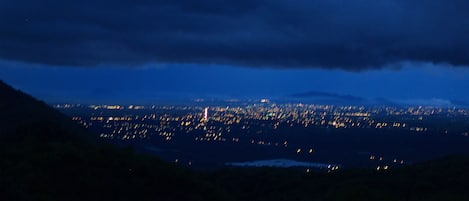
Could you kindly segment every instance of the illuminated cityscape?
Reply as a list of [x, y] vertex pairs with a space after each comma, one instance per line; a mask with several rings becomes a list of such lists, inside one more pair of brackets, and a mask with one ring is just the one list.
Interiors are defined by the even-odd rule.
[[[456, 140], [462, 138], [468, 141], [469, 127], [469, 109], [415, 106], [410, 107], [372, 106], [345, 106], [302, 104], [277, 104], [264, 99], [256, 103], [248, 103], [206, 107], [195, 105], [89, 105], [57, 104], [53, 106], [69, 115], [79, 124], [96, 132], [100, 139], [124, 144], [128, 143], [145, 150], [172, 149], [178, 150], [177, 154], [171, 153], [167, 160], [181, 163], [196, 164], [205, 153], [227, 154], [222, 156], [217, 156], [210, 163], [221, 162], [228, 164], [240, 164], [236, 162], [252, 160], [251, 156], [259, 154], [260, 159], [290, 158], [329, 165], [338, 164], [327, 169], [334, 170], [340, 166], [374, 167], [378, 170], [385, 170], [430, 157], [440, 152], [445, 153], [445, 144], [439, 144], [437, 138]], [[441, 146], [440, 150], [428, 149], [415, 149], [415, 144], [427, 143], [432, 146]], [[252, 150], [252, 153], [235, 154], [229, 153], [237, 157], [231, 157], [227, 153], [237, 149]], [[199, 156], [195, 154], [201, 146], [209, 150]], [[459, 126], [453, 126], [449, 121], [458, 121]], [[393, 143], [401, 145], [398, 150]], [[238, 161], [228, 161], [232, 158]], [[429, 143], [426, 139], [432, 139]], [[457, 144], [453, 148], [458, 149]]]
[[469, 201], [469, 0], [385, 0], [375, 1], [317, 0], [312, 1], [262, 0], [223, 0], [119, 1], [101, 0], [95, 1], [22, 0], [0, 2], [0, 200], [95, 201], [152, 201], [156, 200], [229, 201]]

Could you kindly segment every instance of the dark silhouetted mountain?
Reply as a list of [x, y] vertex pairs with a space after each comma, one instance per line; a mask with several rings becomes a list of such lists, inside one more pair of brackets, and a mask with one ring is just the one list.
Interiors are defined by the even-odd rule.
[[63, 127], [71, 127], [70, 131], [73, 131], [72, 135], [82, 135], [83, 138], [86, 131], [68, 120], [69, 118], [57, 111], [51, 108], [44, 103], [36, 100], [30, 96], [12, 88], [1, 81], [0, 82], [0, 109], [2, 115], [0, 117], [0, 135], [10, 132], [17, 131], [20, 129], [24, 129], [32, 126], [49, 125], [55, 125], [57, 130]]
[[197, 175], [187, 171], [162, 162], [154, 157], [134, 154], [132, 149], [118, 149], [108, 145], [102, 145], [90, 142], [90, 138], [86, 138], [87, 131], [79, 128], [65, 116], [49, 107], [45, 104], [0, 82], [0, 107], [1, 115], [0, 128], [2, 128], [0, 138], [0, 200], [91, 200], [208, 200], [227, 200], [220, 190], [203, 180], [197, 179]]

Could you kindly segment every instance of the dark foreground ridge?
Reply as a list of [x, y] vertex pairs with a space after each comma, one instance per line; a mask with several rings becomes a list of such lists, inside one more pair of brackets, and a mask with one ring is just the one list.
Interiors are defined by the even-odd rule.
[[318, 173], [306, 173], [291, 169], [250, 168], [244, 169], [231, 168], [207, 173], [194, 172], [165, 163], [151, 156], [135, 154], [131, 148], [119, 149], [112, 146], [96, 143], [86, 131], [70, 122], [68, 118], [39, 101], [0, 82], [0, 200], [182, 200], [348, 200], [469, 200], [469, 172], [469, 155], [454, 156], [389, 171], [361, 170], [343, 170], [332, 174]]
[[1, 117], [0, 126], [1, 130], [0, 137], [0, 200], [104, 200], [227, 200], [220, 190], [210, 183], [198, 178], [197, 175], [162, 162], [154, 157], [133, 154], [131, 149], [118, 149], [108, 145], [101, 145], [83, 137], [87, 132], [75, 126], [63, 115], [44, 104], [0, 82], [0, 103]]

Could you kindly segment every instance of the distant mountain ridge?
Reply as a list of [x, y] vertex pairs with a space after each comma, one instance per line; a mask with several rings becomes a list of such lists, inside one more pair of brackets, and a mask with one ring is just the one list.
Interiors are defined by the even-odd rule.
[[460, 107], [465, 108], [469, 107], [469, 101], [465, 100], [448, 100], [435, 98], [427, 99], [393, 100], [388, 99], [384, 98], [366, 98], [357, 96], [340, 94], [327, 92], [315, 91], [309, 91], [303, 92], [290, 94], [285, 96], [280, 99], [283, 101], [298, 101], [302, 102], [319, 104], [356, 105], [360, 105], [371, 106], [375, 105], [396, 106], [415, 106], [419, 105], [432, 106], [449, 107], [447, 106], [456, 107]]
[[353, 101], [362, 101], [366, 100], [364, 98], [350, 95], [342, 95], [333, 93], [314, 91], [309, 91], [307, 92], [297, 93], [289, 95], [288, 97], [297, 98], [312, 98], [319, 97], [328, 98], [341, 99]]
[[377, 101], [370, 100], [365, 98], [351, 95], [346, 95], [334, 93], [318, 91], [309, 91], [305, 92], [302, 92], [290, 94], [284, 96], [279, 100], [286, 102], [299, 102], [315, 104], [336, 105], [371, 105], [376, 103]]

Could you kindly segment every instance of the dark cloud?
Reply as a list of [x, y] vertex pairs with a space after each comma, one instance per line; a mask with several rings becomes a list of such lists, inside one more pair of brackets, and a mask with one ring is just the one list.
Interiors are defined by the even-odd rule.
[[156, 0], [92, 1], [17, 0], [0, 2], [0, 59], [52, 65], [79, 66], [94, 66], [102, 64], [140, 65], [147, 63], [191, 63], [241, 65], [257, 67], [307, 67], [340, 68], [348, 70], [358, 70], [388, 66], [405, 61], [444, 63], [457, 66], [469, 66], [469, 1], [465, 0], [335, 0], [297, 1], [277, 0], [251, 0], [247, 1], [229, 0]]

